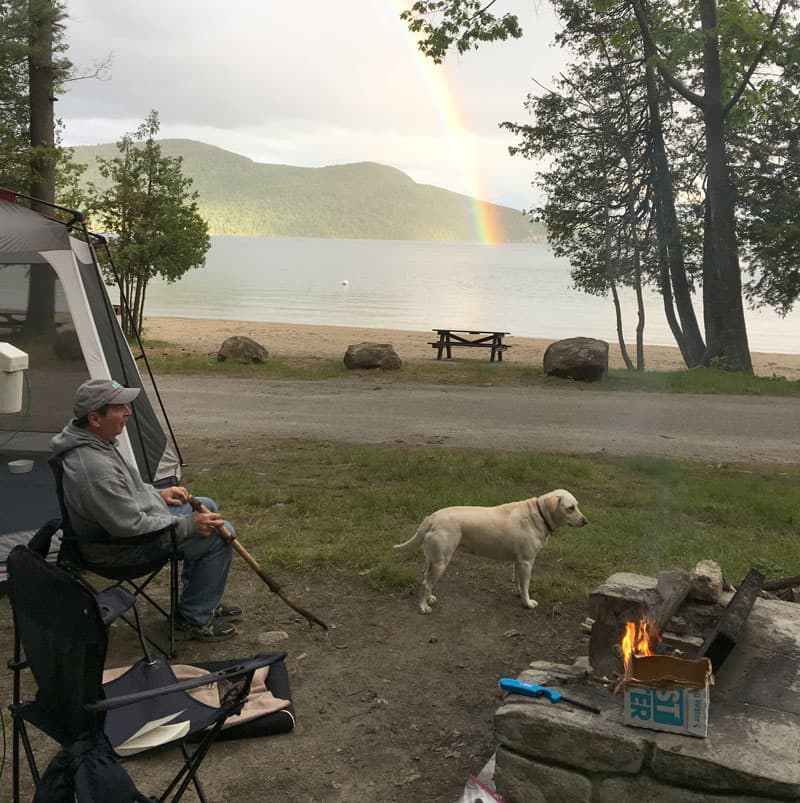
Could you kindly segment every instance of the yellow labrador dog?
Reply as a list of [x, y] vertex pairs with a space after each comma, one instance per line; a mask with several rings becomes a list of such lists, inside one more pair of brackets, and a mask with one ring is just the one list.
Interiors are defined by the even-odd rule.
[[419, 608], [423, 614], [431, 613], [436, 598], [432, 592], [433, 586], [444, 573], [453, 555], [459, 546], [470, 553], [498, 560], [513, 561], [516, 590], [526, 607], [533, 609], [539, 603], [529, 598], [529, 587], [534, 561], [550, 535], [561, 526], [584, 527], [588, 522], [579, 509], [577, 501], [569, 491], [559, 489], [538, 497], [493, 507], [459, 506], [441, 509], [428, 516], [421, 524], [412, 538], [401, 544], [394, 545], [395, 550], [406, 551], [421, 545], [427, 560], [420, 593]]

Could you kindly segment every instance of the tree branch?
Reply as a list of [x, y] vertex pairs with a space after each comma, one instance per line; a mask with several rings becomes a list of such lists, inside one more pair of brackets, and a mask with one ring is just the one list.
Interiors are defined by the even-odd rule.
[[704, 97], [691, 90], [671, 73], [663, 64], [657, 55], [655, 44], [650, 31], [646, 13], [640, 0], [630, 0], [632, 8], [636, 17], [644, 43], [646, 60], [655, 63], [658, 72], [671, 88], [688, 102], [697, 107], [703, 108], [704, 103]]
[[489, 0], [485, 6], [477, 11], [472, 17], [467, 17], [467, 22], [471, 22], [485, 12], [494, 5], [497, 0]]
[[92, 71], [82, 74], [73, 74], [63, 79], [63, 83], [88, 79], [95, 79], [105, 81], [110, 80], [109, 71], [114, 57], [112, 52], [100, 61], [96, 62]]
[[[768, 45], [768, 39], [765, 34], [764, 40], [752, 63], [746, 72], [739, 86], [723, 110], [723, 117], [726, 117], [741, 97], [758, 65], [765, 55]], [[780, 0], [767, 30], [767, 34], [773, 33], [787, 0]]]

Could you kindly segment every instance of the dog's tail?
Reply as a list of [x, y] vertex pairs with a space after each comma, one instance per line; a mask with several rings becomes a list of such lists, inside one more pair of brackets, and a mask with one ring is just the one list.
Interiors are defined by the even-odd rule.
[[420, 525], [415, 533], [410, 539], [403, 543], [393, 545], [393, 549], [399, 551], [408, 551], [421, 545], [425, 536], [430, 528], [430, 517], [427, 517]]

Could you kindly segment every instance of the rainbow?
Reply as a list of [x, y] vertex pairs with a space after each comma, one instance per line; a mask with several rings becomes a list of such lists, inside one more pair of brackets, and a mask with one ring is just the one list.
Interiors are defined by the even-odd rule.
[[389, 7], [394, 19], [411, 50], [413, 61], [423, 83], [427, 88], [435, 111], [441, 122], [443, 134], [449, 141], [449, 149], [457, 169], [463, 172], [467, 191], [470, 197], [471, 214], [477, 239], [483, 244], [494, 244], [502, 242], [502, 230], [496, 205], [478, 199], [485, 196], [479, 164], [473, 143], [475, 137], [470, 131], [459, 108], [459, 100], [455, 80], [448, 80], [453, 68], [446, 62], [440, 66], [422, 54], [412, 33], [407, 30], [398, 15], [409, 5], [405, 0], [390, 0]]

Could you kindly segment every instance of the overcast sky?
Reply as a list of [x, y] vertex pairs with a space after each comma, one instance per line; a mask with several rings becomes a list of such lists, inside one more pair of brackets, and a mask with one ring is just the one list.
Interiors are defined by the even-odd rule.
[[107, 79], [72, 81], [55, 109], [65, 124], [64, 143], [78, 145], [117, 141], [124, 133], [134, 131], [152, 109], [159, 111], [162, 138], [189, 138], [212, 144], [264, 163], [318, 166], [370, 160], [395, 167], [417, 180], [517, 208], [528, 208], [537, 200], [531, 187], [533, 164], [507, 153], [515, 138], [497, 127], [500, 120], [526, 121], [523, 101], [536, 88], [533, 78], [547, 85], [563, 63], [562, 53], [551, 45], [556, 24], [548, 5], [535, 0], [501, 0], [502, 8], [519, 14], [525, 34], [523, 40], [483, 45], [477, 52], [452, 57], [440, 68], [421, 55], [398, 14], [411, 0], [233, 0], [211, 3], [206, 0], [68, 0], [67, 41], [76, 72], [86, 74], [110, 55]]

